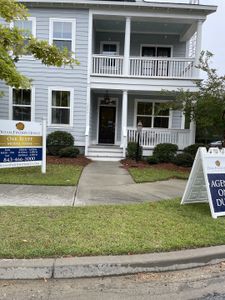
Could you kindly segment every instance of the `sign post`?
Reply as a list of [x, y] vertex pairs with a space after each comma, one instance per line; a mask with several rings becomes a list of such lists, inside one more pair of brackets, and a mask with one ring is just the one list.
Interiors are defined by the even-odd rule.
[[215, 148], [211, 148], [207, 151], [204, 147], [198, 148], [198, 150], [186, 188], [182, 199], [181, 204], [193, 203], [208, 202], [210, 206], [211, 214], [214, 219], [220, 216], [225, 216], [225, 148], [221, 149]]
[[0, 120], [0, 168], [26, 167], [33, 166], [42, 166], [42, 173], [46, 173], [46, 121], [43, 121], [43, 123], [31, 122], [16, 121], [6, 120]]

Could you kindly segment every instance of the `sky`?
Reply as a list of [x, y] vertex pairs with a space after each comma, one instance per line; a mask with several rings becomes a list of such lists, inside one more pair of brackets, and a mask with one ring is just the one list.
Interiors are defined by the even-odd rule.
[[203, 26], [203, 31], [202, 50], [208, 50], [214, 54], [212, 61], [212, 66], [218, 70], [219, 75], [225, 75], [225, 0], [200, 0], [200, 4], [212, 4], [218, 6], [217, 12], [213, 14], [209, 15]]

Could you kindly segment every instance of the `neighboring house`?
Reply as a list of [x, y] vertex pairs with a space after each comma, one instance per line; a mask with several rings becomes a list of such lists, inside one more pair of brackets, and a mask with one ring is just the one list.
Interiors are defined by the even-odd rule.
[[71, 132], [75, 139], [75, 144], [84, 150], [86, 156], [97, 159], [114, 160], [124, 158], [127, 142], [137, 140], [137, 124], [140, 120], [143, 125], [141, 140], [145, 155], [149, 154], [156, 144], [165, 142], [177, 144], [180, 150], [195, 142], [195, 126], [193, 122], [187, 129], [184, 116], [181, 111], [165, 110], [159, 110], [161, 103], [172, 99], [162, 94], [161, 89], [172, 91], [181, 88], [195, 91], [196, 87], [192, 80], [199, 79], [199, 70], [195, 68], [201, 51], [202, 25], [208, 15], [216, 11], [216, 6], [199, 5], [197, 1], [189, 1], [185, 4], [180, 4], [138, 0], [134, 1], [56, 0], [20, 0], [29, 8], [30, 18], [26, 21], [17, 21], [14, 25], [28, 30], [39, 39], [48, 40], [62, 48], [66, 47], [75, 52], [75, 57], [81, 63], [72, 69], [68, 67], [62, 68], [44, 66], [31, 56], [24, 56], [18, 63], [18, 69], [33, 80], [31, 90], [15, 90], [0, 83], [0, 89], [4, 91], [4, 96], [0, 102], [0, 118], [29, 121], [41, 121], [43, 117], [47, 119], [48, 131], [62, 130]]

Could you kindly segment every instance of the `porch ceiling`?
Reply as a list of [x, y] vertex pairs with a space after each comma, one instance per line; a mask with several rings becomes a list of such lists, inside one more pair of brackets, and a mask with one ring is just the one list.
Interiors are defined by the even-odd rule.
[[[180, 35], [187, 31], [190, 26], [190, 24], [185, 24], [173, 22], [165, 22], [141, 21], [135, 20], [133, 21], [132, 22], [131, 29], [131, 33], [146, 33], [165, 34], [169, 34]], [[125, 32], [125, 21], [123, 20], [104, 20], [96, 19], [98, 20], [94, 20], [94, 27], [96, 31], [121, 32]]]

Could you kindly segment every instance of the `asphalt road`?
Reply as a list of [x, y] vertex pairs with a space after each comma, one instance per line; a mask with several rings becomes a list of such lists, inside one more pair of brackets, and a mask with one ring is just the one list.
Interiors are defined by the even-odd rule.
[[51, 280], [15, 281], [0, 281], [0, 299], [15, 300], [32, 300], [36, 299], [53, 300], [98, 300], [115, 300], [117, 299], [122, 300], [155, 299], [153, 300], [162, 299], [170, 300], [179, 299], [220, 300], [225, 299], [225, 263], [221, 263], [217, 265], [183, 271], [140, 274], [128, 276], [99, 278], [64, 280]]

